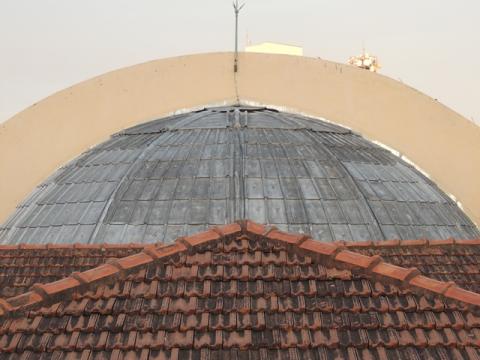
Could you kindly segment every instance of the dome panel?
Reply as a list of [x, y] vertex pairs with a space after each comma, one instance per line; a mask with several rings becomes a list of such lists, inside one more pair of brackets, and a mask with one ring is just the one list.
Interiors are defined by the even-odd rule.
[[0, 243], [68, 243], [77, 242], [88, 243], [111, 242], [115, 243], [171, 241], [177, 237], [197, 232], [209, 226], [225, 224], [244, 218], [274, 225], [284, 230], [309, 233], [319, 240], [365, 240], [435, 238], [470, 238], [479, 236], [478, 230], [456, 205], [428, 179], [396, 156], [346, 129], [323, 121], [262, 108], [240, 107], [225, 107], [203, 110], [149, 122], [124, 131], [90, 150], [60, 170], [35, 190], [4, 225], [0, 232]]

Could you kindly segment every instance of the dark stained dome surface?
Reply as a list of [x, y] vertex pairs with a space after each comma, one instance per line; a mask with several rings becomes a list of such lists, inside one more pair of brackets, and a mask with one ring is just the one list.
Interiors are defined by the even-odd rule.
[[0, 229], [0, 243], [128, 243], [169, 242], [178, 237], [198, 232], [210, 226], [230, 223], [238, 219], [247, 218], [259, 223], [273, 224], [283, 230], [310, 233], [316, 239], [325, 241], [351, 240], [472, 238], [480, 236], [478, 230], [449, 197], [419, 172], [388, 151], [341, 127], [319, 120], [262, 108], [240, 107], [225, 107], [208, 109], [149, 122], [126, 130], [88, 151], [57, 172], [35, 190]]

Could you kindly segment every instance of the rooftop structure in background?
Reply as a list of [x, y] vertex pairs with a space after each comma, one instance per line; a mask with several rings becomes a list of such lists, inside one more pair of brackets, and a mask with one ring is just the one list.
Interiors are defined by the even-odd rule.
[[266, 42], [258, 44], [245, 46], [245, 52], [263, 53], [272, 54], [282, 54], [299, 56], [303, 56], [303, 48], [299, 46], [285, 44], [270, 42]]
[[372, 55], [371, 55], [364, 50], [363, 50], [362, 54], [357, 56], [353, 56], [348, 59], [347, 63], [354, 66], [371, 71], [372, 72], [377, 72], [381, 67], [377, 57]]

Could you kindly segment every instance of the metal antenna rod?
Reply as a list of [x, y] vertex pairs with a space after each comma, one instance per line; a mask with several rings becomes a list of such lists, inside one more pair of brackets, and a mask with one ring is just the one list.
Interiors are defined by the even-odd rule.
[[238, 70], [238, 15], [241, 9], [244, 7], [245, 3], [239, 6], [238, 1], [239, 0], [235, 0], [233, 4], [233, 6], [235, 14], [235, 48], [234, 69], [235, 74]]

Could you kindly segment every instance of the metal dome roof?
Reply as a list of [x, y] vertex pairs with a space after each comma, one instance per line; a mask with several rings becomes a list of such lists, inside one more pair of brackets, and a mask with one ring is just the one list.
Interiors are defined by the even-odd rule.
[[388, 151], [343, 128], [323, 121], [264, 108], [242, 107], [224, 107], [203, 110], [153, 121], [126, 130], [88, 151], [57, 172], [35, 190], [0, 229], [0, 243], [128, 243], [169, 242], [178, 237], [200, 231], [208, 226], [229, 223], [237, 219], [248, 218], [260, 223], [268, 223], [289, 231], [309, 233], [319, 240], [365, 240], [435, 238], [472, 238], [480, 235], [473, 223], [464, 215], [454, 202], [418, 171]]

